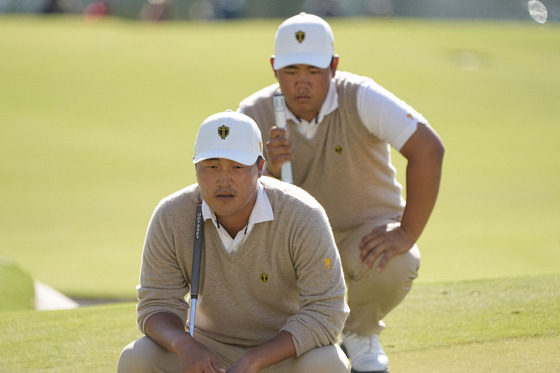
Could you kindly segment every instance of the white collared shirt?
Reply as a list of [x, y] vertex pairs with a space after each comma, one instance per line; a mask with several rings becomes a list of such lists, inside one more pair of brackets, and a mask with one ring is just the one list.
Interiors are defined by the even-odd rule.
[[[392, 145], [395, 149], [400, 150], [416, 130], [418, 122], [427, 123], [426, 119], [403, 101], [370, 79], [366, 79], [359, 87], [357, 93], [357, 108], [360, 118], [368, 131], [378, 138]], [[335, 80], [331, 80], [327, 96], [316, 118], [309, 122], [296, 116], [288, 109], [286, 117], [294, 122], [299, 132], [309, 139], [314, 137], [324, 117], [336, 110], [339, 106]], [[406, 113], [410, 114], [409, 119], [405, 118]]]
[[220, 237], [227, 252], [231, 254], [237, 251], [237, 250], [252, 230], [255, 224], [268, 221], [273, 221], [274, 217], [271, 205], [267, 195], [264, 191], [263, 185], [258, 180], [257, 185], [257, 197], [253, 209], [249, 218], [248, 224], [245, 228], [238, 232], [235, 238], [231, 238], [229, 234], [219, 223], [213, 210], [208, 206], [204, 200], [202, 202], [202, 213], [204, 221], [211, 219], [213, 223], [216, 227], [219, 233]]

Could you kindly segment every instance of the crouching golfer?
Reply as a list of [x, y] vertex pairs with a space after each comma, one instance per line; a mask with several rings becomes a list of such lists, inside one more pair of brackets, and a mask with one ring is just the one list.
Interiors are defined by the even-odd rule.
[[[210, 116], [200, 126], [194, 146], [194, 162], [198, 183], [174, 193], [160, 202], [151, 218], [144, 246], [138, 294], [138, 327], [145, 336], [127, 346], [120, 355], [117, 372], [225, 372], [234, 373], [271, 372], [300, 373], [350, 372], [349, 361], [336, 343], [349, 311], [345, 301], [345, 285], [339, 256], [325, 212], [316, 200], [300, 188], [262, 175], [263, 165], [261, 134], [255, 122], [243, 114], [228, 111]], [[202, 201], [203, 231], [204, 240], [193, 338], [189, 333], [192, 323], [188, 318], [190, 304], [184, 299], [190, 290], [198, 201]]]

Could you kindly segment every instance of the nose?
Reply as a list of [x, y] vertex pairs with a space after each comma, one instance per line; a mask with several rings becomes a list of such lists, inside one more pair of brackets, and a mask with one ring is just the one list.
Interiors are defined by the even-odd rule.
[[296, 84], [296, 86], [309, 86], [310, 82], [310, 75], [306, 72], [300, 72], [297, 77]]
[[232, 184], [232, 170], [227, 168], [220, 168], [218, 172], [217, 182], [218, 186], [225, 187], [223, 186], [228, 186]]

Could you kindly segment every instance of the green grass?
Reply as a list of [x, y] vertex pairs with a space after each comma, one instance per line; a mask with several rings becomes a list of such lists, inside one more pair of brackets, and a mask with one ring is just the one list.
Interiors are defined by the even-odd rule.
[[540, 372], [554, 372], [560, 362], [556, 349], [560, 340], [560, 320], [558, 316], [560, 309], [560, 275], [521, 277], [506, 279], [469, 281], [453, 283], [423, 284], [417, 285], [399, 308], [385, 319], [388, 329], [380, 336], [391, 359], [392, 370], [396, 372], [519, 372], [523, 371]]
[[0, 256], [0, 311], [10, 311], [32, 309], [34, 306], [34, 282], [30, 275], [13, 262]]
[[[151, 213], [159, 199], [196, 180], [191, 163], [194, 134], [203, 119], [214, 112], [236, 108], [240, 99], [275, 80], [268, 64], [274, 33], [280, 20], [253, 20], [229, 22], [143, 24], [111, 19], [94, 25], [72, 17], [32, 18], [4, 16], [0, 23], [0, 218], [0, 254], [12, 258], [34, 277], [72, 296], [134, 299], [144, 235]], [[359, 19], [332, 19], [337, 51], [341, 56], [340, 69], [370, 76], [421, 111], [442, 136], [447, 148], [441, 192], [434, 214], [420, 242], [423, 259], [419, 283], [508, 277], [556, 273], [560, 259], [558, 222], [560, 218], [560, 155], [557, 149], [560, 87], [560, 26], [529, 23]], [[402, 158], [395, 154], [400, 178], [404, 174]]]
[[[399, 308], [386, 319], [388, 327], [381, 337], [390, 358], [392, 372], [430, 372], [434, 373], [465, 372], [514, 372], [527, 371], [540, 373], [556, 371], [560, 363], [557, 347], [560, 341], [560, 275], [543, 276], [429, 284], [420, 284], [414, 287], [404, 306]], [[121, 349], [140, 335], [134, 327], [135, 317], [134, 302], [124, 304], [86, 307], [68, 311], [24, 312], [8, 312], [0, 314], [0, 350], [1, 372], [114, 372]]]
[[63, 311], [25, 311], [0, 313], [0, 328], [3, 336], [0, 342], [0, 372], [115, 372], [120, 352], [126, 345], [141, 336], [135, 327], [135, 304], [127, 303], [104, 306], [95, 306]]
[[[0, 309], [27, 307], [32, 291], [32, 276], [72, 296], [134, 299], [143, 240], [150, 215], [159, 199], [196, 180], [190, 161], [195, 131], [204, 118], [215, 112], [236, 107], [240, 99], [274, 80], [268, 64], [274, 33], [281, 20], [252, 20], [231, 22], [143, 24], [111, 19], [94, 25], [72, 17], [2, 17], [0, 25], [0, 254], [17, 262], [0, 268]], [[530, 23], [357, 19], [332, 19], [337, 51], [341, 56], [340, 69], [370, 76], [421, 111], [442, 136], [447, 148], [441, 192], [434, 215], [420, 242], [423, 257], [419, 279], [404, 303], [386, 318], [388, 327], [381, 337], [394, 372], [554, 372], [560, 364], [556, 348], [560, 343], [559, 210], [560, 154], [557, 149], [560, 87], [560, 27]], [[134, 302], [64, 311], [8, 311], [0, 313], [0, 372], [114, 372], [121, 348], [139, 336], [135, 328]], [[405, 172], [402, 157], [394, 155], [400, 179]], [[14, 292], [21, 299], [5, 303]]]

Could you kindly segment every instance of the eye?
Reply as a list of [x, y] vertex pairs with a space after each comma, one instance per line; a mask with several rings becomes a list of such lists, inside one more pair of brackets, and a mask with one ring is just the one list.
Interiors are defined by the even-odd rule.
[[251, 169], [251, 167], [250, 166], [246, 166], [241, 164], [237, 164], [232, 166], [233, 172], [238, 173], [245, 173], [250, 171]]
[[217, 164], [216, 164], [212, 162], [207, 162], [202, 165], [205, 169], [216, 169], [218, 167]]

